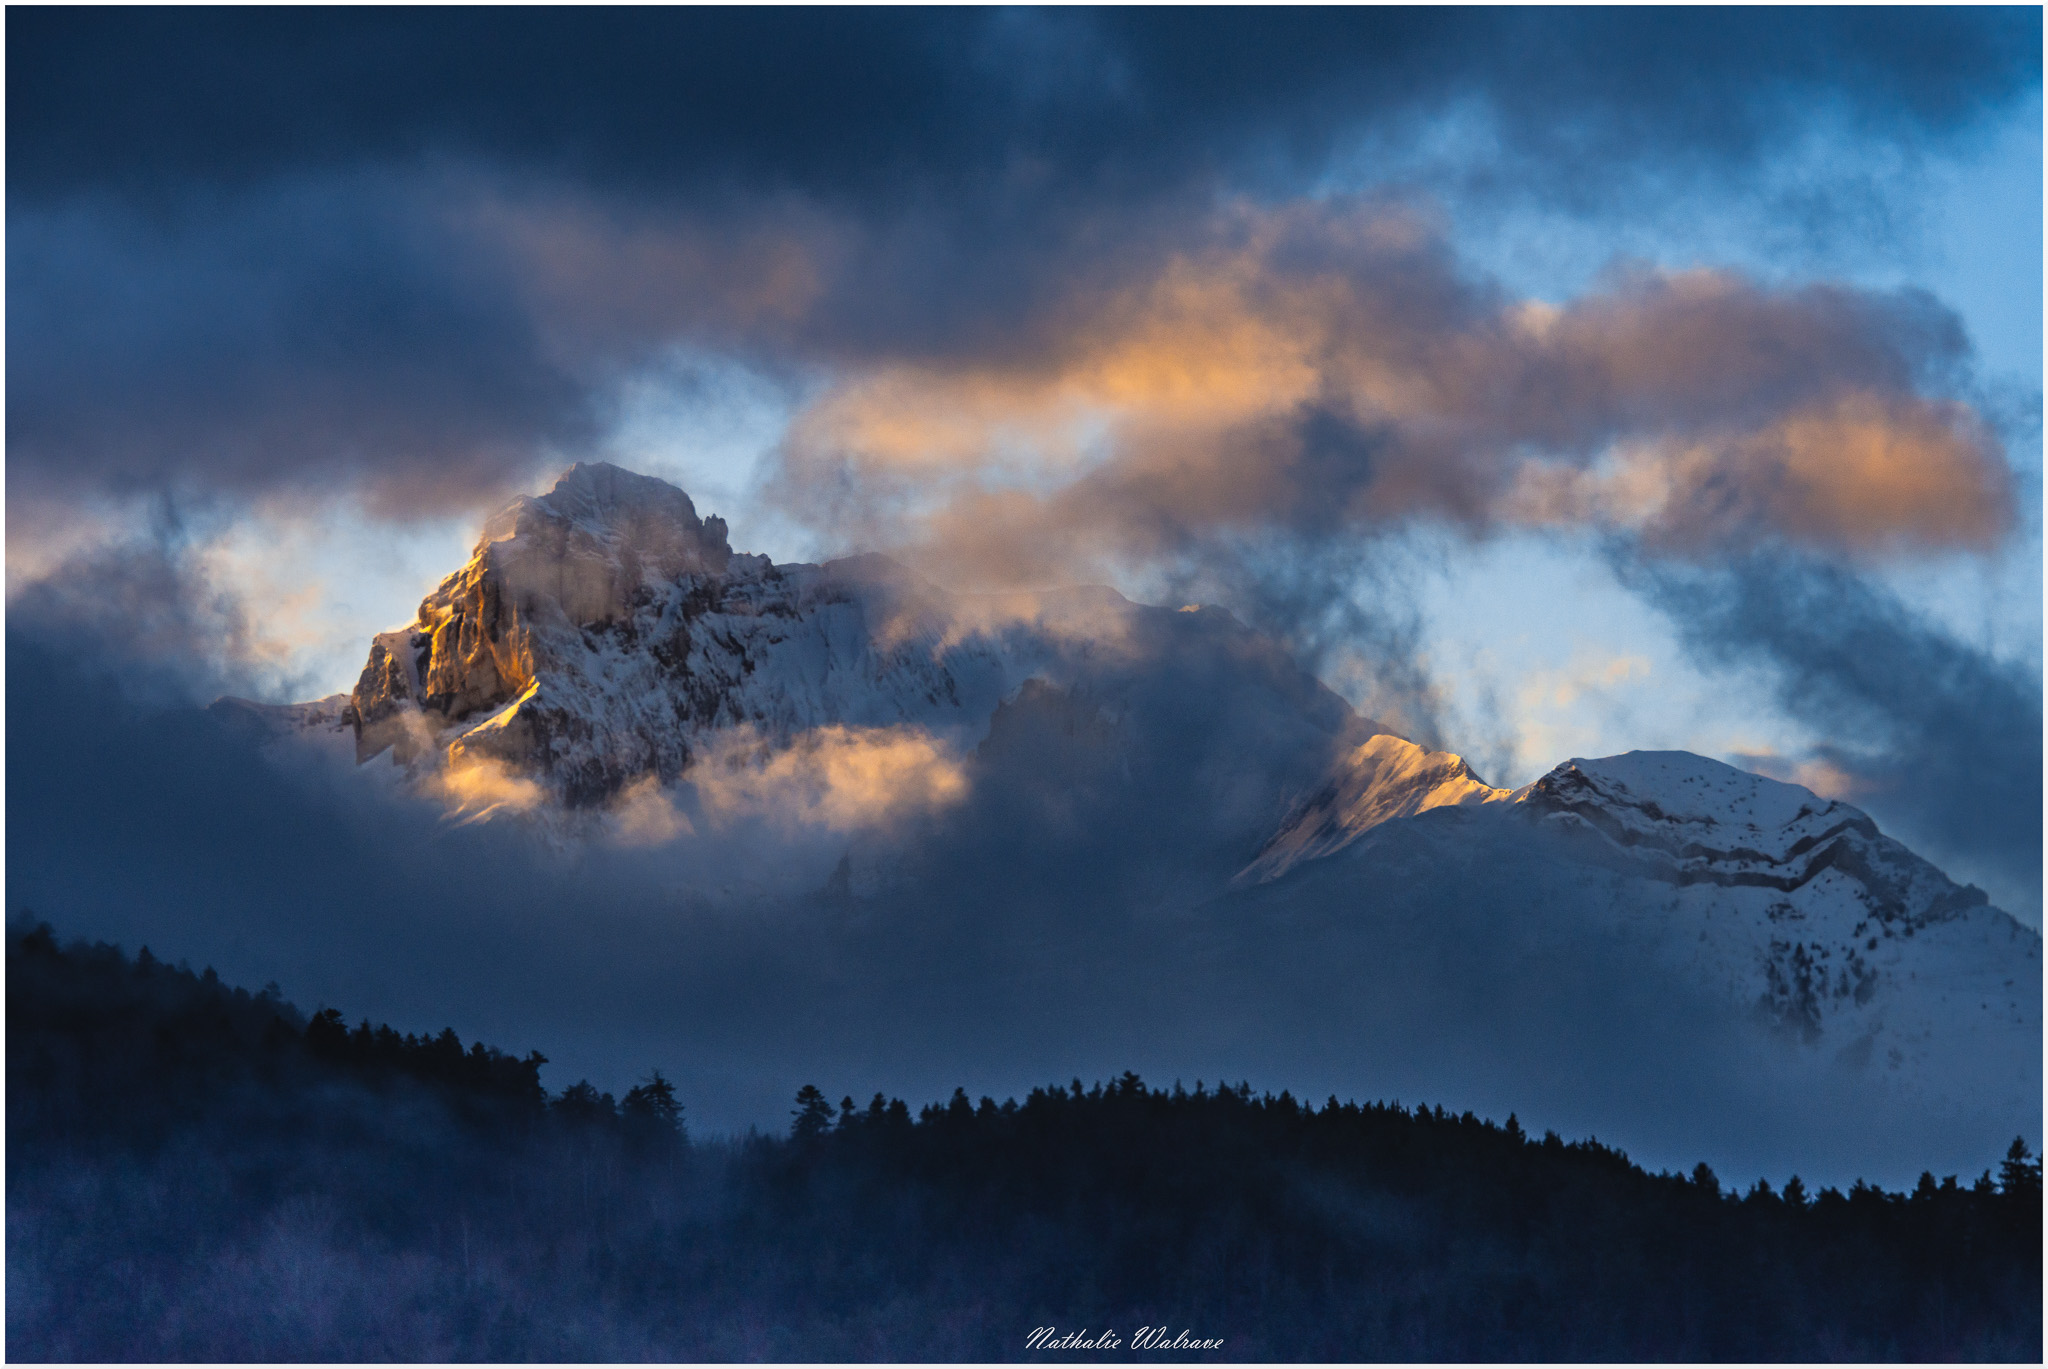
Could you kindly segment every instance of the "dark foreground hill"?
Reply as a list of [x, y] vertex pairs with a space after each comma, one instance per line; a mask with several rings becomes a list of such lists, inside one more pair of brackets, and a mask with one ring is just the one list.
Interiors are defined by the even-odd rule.
[[533, 1057], [347, 1023], [106, 946], [59, 946], [45, 928], [7, 941], [7, 1355], [11, 1360], [703, 1359], [2040, 1359], [2042, 1346], [2040, 1169], [2021, 1148], [1970, 1185], [1925, 1176], [1916, 1192], [1723, 1190], [1712, 1174], [1650, 1175], [1594, 1141], [1568, 1143], [1436, 1108], [1299, 1102], [1235, 1087], [1150, 1090], [1136, 1078], [1039, 1090], [1021, 1103], [955, 1098], [919, 1112], [879, 1096], [863, 1107], [805, 1089], [789, 1136], [693, 1144], [659, 1074], [616, 1100], [585, 1085], [548, 1095]]

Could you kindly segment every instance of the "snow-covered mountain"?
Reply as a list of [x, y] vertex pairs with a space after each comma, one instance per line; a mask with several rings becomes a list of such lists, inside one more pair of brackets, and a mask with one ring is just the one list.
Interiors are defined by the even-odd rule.
[[[1457, 757], [1377, 736], [1342, 759], [1329, 781], [1293, 811], [1235, 884], [1277, 881], [1304, 862], [1334, 856], [1387, 824], [1445, 807], [1465, 809], [1458, 839], [1469, 850], [1485, 849], [1489, 827], [1512, 825], [1541, 833], [1543, 855], [1560, 867], [1583, 866], [1592, 885], [1627, 891], [1586, 900], [1660, 943], [1660, 953], [1682, 960], [1695, 982], [1711, 984], [1812, 1044], [1928, 1084], [1959, 1068], [1974, 1080], [1991, 1058], [2019, 1065], [2001, 1074], [2016, 1094], [2037, 1093], [2041, 998], [2040, 937], [1879, 830], [1869, 815], [1848, 804], [1686, 752], [1636, 752], [1600, 759], [1572, 758], [1518, 791], [1486, 787]], [[1939, 1042], [1959, 1056], [1929, 1070]], [[1357, 866], [1371, 866], [1375, 847], [1369, 842]]]
[[721, 519], [700, 520], [686, 494], [660, 481], [596, 463], [572, 467], [546, 496], [520, 499], [489, 521], [470, 561], [423, 601], [415, 623], [377, 636], [343, 718], [355, 731], [359, 761], [393, 750], [402, 763], [499, 762], [546, 785], [566, 806], [600, 804], [643, 775], [673, 783], [714, 733], [750, 725], [776, 740], [825, 724], [918, 725], [944, 731], [986, 717], [1014, 680], [1003, 649], [984, 639], [962, 640], [877, 558], [787, 567], [731, 551]]
[[[915, 839], [928, 855], [950, 843], [1094, 842], [1139, 902], [1212, 919], [1182, 926], [1249, 961], [1290, 943], [1327, 946], [1326, 965], [1373, 945], [1371, 975], [1422, 949], [1433, 921], [1457, 933], [1625, 949], [1644, 975], [1719, 1003], [1727, 1021], [1763, 1025], [1788, 1055], [1917, 1107], [2023, 1119], [2040, 1115], [2041, 938], [1886, 835], [1858, 808], [1684, 752], [1568, 760], [1521, 790], [1488, 786], [1457, 755], [1425, 749], [1360, 716], [1274, 644], [1217, 608], [1148, 608], [1101, 588], [1002, 597], [947, 593], [880, 556], [797, 566], [732, 551], [723, 521], [700, 517], [682, 490], [608, 465], [582, 465], [489, 520], [470, 561], [425, 599], [413, 624], [377, 636], [352, 694], [281, 710], [226, 700], [217, 710], [238, 725], [351, 739], [359, 762], [389, 754], [422, 782], [485, 767], [527, 788], [548, 812], [611, 821], [654, 792], [695, 813], [734, 789], [811, 813], [900, 813], [891, 785], [931, 801]], [[842, 839], [807, 876], [815, 889], [846, 847]], [[687, 817], [656, 826], [660, 836], [691, 830]], [[843, 861], [832, 887], [857, 897]]]
[[1678, 956], [1699, 983], [1715, 985], [1845, 1066], [1887, 1073], [1932, 1102], [2010, 1098], [2017, 1116], [2040, 1110], [2041, 938], [1989, 904], [1981, 889], [1956, 885], [1850, 805], [1687, 753], [1636, 752], [1596, 761], [1572, 760], [1552, 770], [1519, 797], [1526, 819], [1555, 834], [1572, 859], [1622, 874], [1669, 922], [1665, 953]]
[[[1794, 1051], [1942, 1110], [1992, 1108], [2018, 1120], [2039, 1114], [2041, 1055], [2041, 937], [1881, 832], [1868, 815], [1848, 804], [1685, 752], [1637, 752], [1601, 759], [1574, 758], [1515, 792], [1479, 786], [1452, 757], [1396, 755], [1392, 766], [1373, 748], [1360, 748], [1332, 781], [1298, 809], [1236, 883], [1259, 891], [1268, 906], [1315, 905], [1334, 916], [1369, 917], [1392, 901], [1384, 886], [1420, 866], [1451, 874], [1460, 866], [1485, 866], [1491, 889], [1512, 888], [1518, 930], [1549, 920], [1632, 944], [1648, 962], [1775, 1029]], [[1439, 880], [1438, 900], [1462, 897]]]
[[[1672, 886], [1763, 890], [1812, 902], [1835, 890], [1853, 890], [1859, 935], [1869, 923], [1883, 936], [1954, 919], [1988, 903], [1981, 889], [1953, 884], [1942, 872], [1881, 832], [1866, 813], [1841, 801], [1822, 799], [1803, 787], [1759, 776], [1686, 752], [1636, 752], [1595, 760], [1572, 758], [1520, 790], [1495, 789], [1474, 776], [1462, 758], [1377, 734], [1341, 758], [1326, 782], [1292, 811], [1233, 883], [1239, 887], [1278, 880], [1303, 862], [1333, 856], [1384, 824], [1444, 807], [1485, 809], [1500, 820], [1539, 824], [1561, 836], [1573, 859]], [[1781, 896], [1772, 906], [1792, 906]]]
[[[1173, 725], [1223, 750], [1188, 797], [1225, 821], [1224, 842], [1254, 849], [1276, 817], [1345, 747], [1377, 731], [1273, 644], [1216, 607], [1154, 608], [1099, 586], [1003, 596], [946, 593], [880, 555], [790, 566], [731, 550], [722, 520], [700, 518], [682, 490], [612, 465], [575, 465], [544, 495], [519, 499], [488, 521], [469, 562], [424, 599], [414, 623], [378, 635], [348, 699], [276, 709], [224, 700], [245, 725], [258, 717], [274, 730], [350, 731], [361, 763], [387, 754], [422, 778], [491, 768], [546, 793], [551, 812], [601, 812], [648, 785], [699, 791], [716, 772], [778, 773], [784, 759], [813, 753], [822, 738], [836, 756], [912, 741], [962, 765], [987, 741], [1000, 706], [1041, 714], [1053, 706], [1113, 734], [1095, 758], [1118, 753], [1128, 774], [1133, 738]], [[1196, 692], [1155, 688], [1163, 662]]]

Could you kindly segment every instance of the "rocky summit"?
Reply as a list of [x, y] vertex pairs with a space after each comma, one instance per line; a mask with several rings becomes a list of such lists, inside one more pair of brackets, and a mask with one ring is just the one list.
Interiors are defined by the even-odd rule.
[[920, 607], [910, 578], [879, 557], [821, 565], [776, 566], [766, 557], [732, 552], [723, 520], [699, 517], [688, 495], [664, 482], [604, 464], [578, 464], [544, 496], [521, 498], [488, 522], [469, 562], [425, 599], [413, 624], [376, 636], [345, 715], [362, 761], [391, 750], [403, 764], [493, 760], [542, 783], [569, 807], [601, 803], [642, 776], [670, 783], [686, 772], [708, 734], [746, 725], [772, 740], [827, 723], [953, 725], [972, 702], [992, 707], [1006, 685], [998, 653], [983, 643], [948, 643], [940, 617]]

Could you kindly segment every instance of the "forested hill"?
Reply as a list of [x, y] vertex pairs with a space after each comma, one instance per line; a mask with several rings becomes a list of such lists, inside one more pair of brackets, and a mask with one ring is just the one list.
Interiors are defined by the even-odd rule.
[[1916, 1192], [1724, 1190], [1704, 1165], [1688, 1176], [1646, 1173], [1615, 1151], [1442, 1110], [1256, 1095], [1246, 1086], [1149, 1089], [1138, 1078], [1040, 1089], [1021, 1102], [857, 1103], [805, 1088], [787, 1135], [691, 1143], [672, 1087], [656, 1073], [617, 1100], [584, 1084], [551, 1096], [540, 1083], [541, 1058], [348, 1022], [104, 946], [60, 946], [44, 928], [7, 938], [7, 1346], [10, 1359], [811, 1359], [2040, 1359], [2041, 1171], [2022, 1146], [1971, 1183], [1925, 1176]]

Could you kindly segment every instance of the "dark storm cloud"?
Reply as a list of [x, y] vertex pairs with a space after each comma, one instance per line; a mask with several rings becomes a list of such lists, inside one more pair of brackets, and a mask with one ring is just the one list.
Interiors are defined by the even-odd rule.
[[[1449, 749], [1454, 742], [1444, 725], [1442, 692], [1426, 666], [1425, 626], [1413, 587], [1382, 548], [1333, 534], [1276, 549], [1253, 541], [1210, 542], [1179, 558], [1165, 578], [1166, 601], [1187, 600], [1226, 604], [1275, 639], [1314, 676], [1333, 682], [1374, 722], [1429, 749]], [[1467, 751], [1484, 741], [1462, 736], [1454, 743]]]
[[1850, 779], [1846, 795], [1927, 856], [1983, 868], [2038, 898], [2042, 861], [2043, 698], [2037, 673], [1978, 651], [1910, 612], [1894, 597], [1842, 568], [1784, 556], [1757, 556], [1710, 571], [1679, 572], [1667, 565], [1634, 567], [1624, 574], [1667, 611], [1682, 639], [1711, 665], [1762, 665], [1775, 675], [1780, 705], [1823, 737], [1818, 757]]
[[16, 193], [256, 180], [306, 167], [439, 154], [471, 156], [647, 186], [721, 181], [870, 196], [927, 178], [978, 177], [1022, 160], [1057, 179], [1174, 180], [1248, 151], [1320, 159], [1333, 138], [1362, 120], [1421, 110], [1476, 93], [1498, 105], [1510, 146], [1549, 164], [1660, 152], [1744, 159], [1777, 133], [1785, 110], [1824, 96], [1873, 126], [1950, 128], [2038, 79], [2039, 15], [2031, 10], [1777, 10], [1732, 17], [1709, 10], [1256, 9], [1188, 11], [725, 10], [25, 11], [9, 16], [9, 186]]
[[590, 435], [592, 393], [672, 340], [697, 340], [797, 364], [1042, 353], [1071, 321], [1072, 305], [1154, 271], [1223, 196], [1297, 194], [1362, 130], [1398, 142], [1461, 99], [1495, 110], [1501, 147], [1482, 170], [1507, 188], [1625, 194], [1636, 175], [1735, 170], [1819, 107], [1846, 115], [1863, 131], [1909, 140], [1952, 131], [2037, 81], [2038, 15], [2030, 11], [1566, 12], [1450, 10], [966, 11], [766, 10], [47, 10], [9, 12], [10, 465], [17, 478], [126, 488], [194, 479], [247, 488], [368, 478], [388, 503], [448, 506], [513, 481]]
[[584, 435], [578, 387], [558, 358], [549, 357], [520, 301], [510, 267], [447, 222], [440, 206], [384, 177], [367, 176], [277, 187], [259, 199], [227, 202], [197, 195], [153, 215], [103, 202], [9, 215], [9, 466], [19, 488], [76, 478], [79, 458], [109, 491], [162, 489], [188, 477], [228, 489], [262, 486], [285, 472], [314, 485], [347, 473], [372, 473], [394, 503], [493, 486], [532, 461], [536, 443], [569, 443]]
[[248, 690], [252, 683], [232, 665], [248, 658], [249, 627], [238, 598], [209, 585], [193, 564], [193, 533], [206, 522], [206, 509], [184, 509], [168, 499], [155, 501], [146, 526], [117, 542], [90, 546], [73, 554], [15, 594], [6, 608], [9, 621], [37, 641], [75, 637], [84, 645], [69, 667], [121, 692], [130, 703], [159, 708], [187, 707], [194, 698], [212, 698], [233, 685]]

